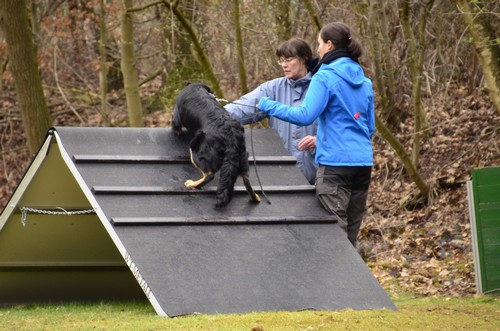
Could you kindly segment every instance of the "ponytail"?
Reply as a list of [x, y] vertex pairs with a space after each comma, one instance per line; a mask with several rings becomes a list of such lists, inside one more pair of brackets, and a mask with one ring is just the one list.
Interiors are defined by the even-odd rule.
[[362, 46], [358, 41], [353, 39], [349, 28], [346, 24], [338, 22], [334, 22], [326, 25], [321, 29], [320, 34], [321, 39], [325, 42], [330, 40], [333, 44], [336, 49], [347, 49], [350, 58], [358, 62], [358, 59], [362, 56], [363, 52]]

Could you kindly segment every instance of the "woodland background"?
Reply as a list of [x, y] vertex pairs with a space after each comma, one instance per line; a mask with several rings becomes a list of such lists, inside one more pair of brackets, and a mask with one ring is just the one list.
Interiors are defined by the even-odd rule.
[[219, 97], [232, 100], [269, 79], [283, 75], [273, 51], [279, 43], [293, 36], [303, 37], [315, 51], [317, 34], [321, 26], [334, 20], [348, 23], [365, 48], [362, 64], [373, 82], [376, 94], [377, 132], [374, 137], [375, 163], [366, 217], [360, 234], [360, 253], [382, 285], [394, 293], [409, 291], [417, 294], [455, 296], [475, 294], [470, 227], [465, 185], [473, 168], [500, 165], [500, 35], [499, 2], [492, 0], [383, 0], [343, 1], [309, 0], [242, 0], [222, 1], [188, 0], [167, 1], [143, 0], [0, 0], [0, 206], [2, 210], [50, 126], [131, 126], [170, 127], [173, 103], [178, 92], [188, 81], [201, 81], [211, 86]]

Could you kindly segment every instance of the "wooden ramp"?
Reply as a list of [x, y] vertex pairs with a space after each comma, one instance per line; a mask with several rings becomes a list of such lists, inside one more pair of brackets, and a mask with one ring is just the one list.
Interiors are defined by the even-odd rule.
[[[263, 199], [260, 204], [251, 204], [239, 178], [232, 202], [223, 210], [214, 209], [217, 178], [201, 190], [185, 190], [183, 181], [199, 177], [198, 171], [189, 163], [186, 137], [177, 137], [170, 129], [57, 127], [49, 132], [46, 139], [0, 217], [0, 304], [58, 301], [148, 299], [160, 316], [176, 316], [195, 313], [244, 313], [258, 311], [277, 311], [359, 309], [395, 309], [394, 305], [331, 216], [320, 205], [315, 196], [314, 186], [309, 185], [296, 166], [294, 158], [288, 156], [274, 130], [259, 129], [247, 130], [247, 142], [251, 163], [251, 183]], [[270, 203], [262, 196], [261, 185]]]

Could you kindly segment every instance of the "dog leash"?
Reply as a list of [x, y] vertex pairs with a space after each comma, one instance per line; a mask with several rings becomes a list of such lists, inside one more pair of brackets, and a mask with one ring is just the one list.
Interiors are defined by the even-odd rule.
[[253, 159], [256, 176], [260, 186], [262, 195], [263, 195], [268, 203], [269, 204], [271, 204], [271, 202], [265, 193], [263, 189], [259, 175], [257, 169], [256, 159], [255, 157], [253, 141], [253, 129], [251, 126], [250, 129], [251, 147]]
[[[258, 173], [255, 155], [254, 149], [253, 138], [253, 129], [254, 128], [250, 127], [251, 150], [252, 151], [253, 163], [257, 179], [260, 186], [261, 192], [264, 197], [268, 203], [268, 204], [272, 204], [270, 200], [267, 196], [264, 190]], [[257, 107], [229, 101], [225, 99], [221, 98], [217, 98], [214, 94], [216, 101], [220, 103], [221, 102], [230, 103], [243, 106], [251, 107], [257, 109], [259, 109]]]
[[225, 99], [221, 98], [218, 98], [214, 96], [217, 102], [218, 101], [219, 103], [223, 102], [227, 104], [233, 104], [247, 107], [251, 108], [258, 109], [258, 107], [245, 104], [239, 103], [233, 101], [229, 101]]

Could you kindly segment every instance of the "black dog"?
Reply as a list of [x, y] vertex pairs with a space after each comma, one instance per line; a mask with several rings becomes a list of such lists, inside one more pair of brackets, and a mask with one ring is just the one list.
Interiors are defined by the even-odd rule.
[[192, 137], [189, 150], [192, 164], [202, 173], [202, 177], [196, 181], [188, 180], [183, 184], [187, 187], [200, 188], [214, 179], [215, 173], [220, 170], [220, 177], [216, 195], [216, 208], [221, 208], [228, 204], [231, 200], [234, 189], [234, 185], [238, 175], [242, 177], [244, 185], [253, 202], [260, 203], [260, 198], [254, 191], [249, 181], [249, 165], [245, 142], [244, 129], [240, 123], [230, 117], [226, 110], [219, 104], [209, 87], [198, 83], [190, 83], [177, 95], [172, 124], [172, 128], [179, 136], [184, 126]]

